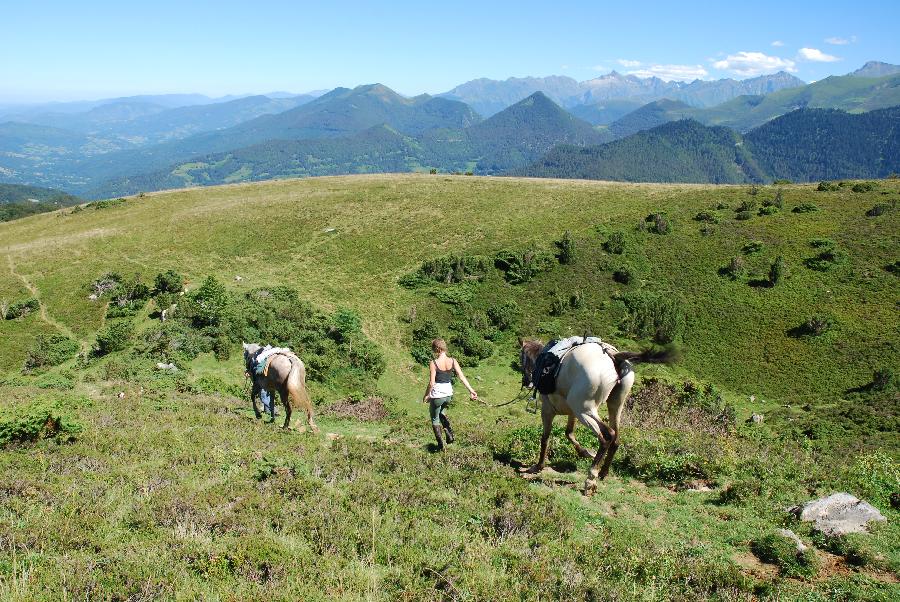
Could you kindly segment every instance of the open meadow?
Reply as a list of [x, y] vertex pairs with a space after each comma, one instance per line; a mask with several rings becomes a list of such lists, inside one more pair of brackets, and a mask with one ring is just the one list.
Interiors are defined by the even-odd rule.
[[[112, 599], [457, 600], [891, 600], [900, 597], [900, 334], [897, 317], [900, 268], [900, 180], [761, 186], [644, 184], [413, 174], [311, 178], [169, 191], [94, 203], [0, 224], [0, 479], [0, 600]], [[517, 337], [558, 338], [587, 332], [629, 351], [664, 345], [678, 354], [672, 365], [640, 365], [613, 470], [590, 499], [580, 492], [587, 464], [571, 451], [558, 417], [547, 471], [526, 480], [515, 469], [536, 460], [541, 421], [518, 402], [498, 408], [519, 393]], [[241, 340], [290, 345], [307, 364], [319, 434], [254, 418], [241, 353]], [[459, 386], [450, 412], [458, 440], [435, 454], [423, 392], [427, 378], [425, 342], [444, 336], [482, 400], [470, 401]], [[863, 534], [831, 538], [798, 521], [785, 509], [842, 490], [873, 504], [888, 519]], [[780, 527], [794, 530], [809, 548], [801, 555], [777, 540]], [[162, 323], [159, 312], [173, 304], [175, 317]]]

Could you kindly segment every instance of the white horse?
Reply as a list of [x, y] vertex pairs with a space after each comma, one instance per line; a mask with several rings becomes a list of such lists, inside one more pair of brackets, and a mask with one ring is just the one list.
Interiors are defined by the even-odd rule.
[[[566, 436], [581, 457], [593, 459], [584, 486], [584, 494], [589, 496], [596, 490], [598, 477], [603, 480], [607, 474], [619, 444], [622, 411], [635, 379], [634, 372], [624, 362], [668, 362], [667, 354], [619, 352], [610, 346], [608, 354], [600, 344], [588, 343], [575, 346], [562, 359], [556, 381], [556, 391], [548, 395], [541, 394], [541, 414], [543, 430], [540, 443], [540, 455], [537, 463], [522, 472], [537, 474], [545, 467], [553, 419], [558, 415], [567, 415]], [[523, 386], [533, 386], [532, 373], [535, 362], [544, 346], [539, 340], [521, 341], [520, 364], [523, 374]], [[586, 426], [597, 438], [600, 449], [595, 453], [583, 447], [576, 439], [574, 434], [576, 419]], [[601, 419], [597, 409], [604, 403], [608, 408], [608, 424]]]

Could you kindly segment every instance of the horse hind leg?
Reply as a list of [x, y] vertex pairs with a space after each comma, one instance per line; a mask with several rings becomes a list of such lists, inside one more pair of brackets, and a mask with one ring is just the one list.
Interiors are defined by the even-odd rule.
[[[282, 427], [284, 429], [288, 429], [290, 426], [290, 421], [292, 413], [292, 409], [290, 401], [290, 395], [286, 389], [281, 389], [279, 392], [281, 399], [285, 412], [285, 418]], [[273, 404], [274, 406], [274, 399]]]
[[607, 476], [616, 452], [619, 446], [621, 419], [622, 412], [627, 398], [630, 393], [635, 378], [633, 372], [626, 375], [616, 386], [611, 393], [607, 400], [607, 405], [610, 421], [610, 429], [612, 432], [612, 439], [605, 459], [599, 473], [599, 478], [602, 480]]
[[577, 440], [574, 433], [576, 424], [576, 417], [569, 414], [565, 434], [567, 439], [571, 442], [580, 458], [594, 458], [595, 454], [581, 445]]
[[313, 432], [320, 432], [313, 418], [313, 409], [311, 401], [304, 385], [300, 383], [299, 387], [289, 386], [289, 396], [291, 401], [291, 405], [297, 408], [301, 408], [306, 412], [307, 424]]
[[601, 462], [606, 454], [614, 437], [614, 434], [609, 427], [600, 420], [596, 413], [578, 415], [579, 420], [594, 432], [597, 437], [599, 444], [599, 448], [589, 469], [584, 488], [584, 494], [589, 497], [596, 491], [597, 485], [596, 481], [599, 474], [599, 469]]

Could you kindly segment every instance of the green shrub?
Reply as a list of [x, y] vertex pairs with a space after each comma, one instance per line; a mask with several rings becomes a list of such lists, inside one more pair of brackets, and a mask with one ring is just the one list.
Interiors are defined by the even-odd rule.
[[475, 289], [471, 286], [467, 284], [457, 284], [446, 287], [434, 291], [434, 296], [443, 303], [454, 305], [464, 305], [472, 301], [475, 297]]
[[872, 191], [876, 189], [876, 184], [872, 182], [861, 182], [855, 184], [851, 187], [851, 191], [855, 193], [863, 193]]
[[780, 178], [774, 180], [773, 184], [778, 185], [787, 185], [792, 184], [792, 181], [788, 179], [784, 179]]
[[882, 215], [891, 211], [896, 208], [896, 201], [891, 203], [879, 203], [873, 206], [871, 209], [867, 210], [866, 215], [868, 217], [876, 217]]
[[184, 277], [176, 271], [170, 269], [164, 272], [157, 274], [154, 280], [153, 293], [157, 295], [164, 293], [178, 294], [183, 290], [184, 284]]
[[768, 199], [763, 202], [763, 207], [774, 207], [778, 209], [782, 209], [784, 204], [783, 197], [783, 193], [781, 190], [777, 190], [775, 195], [772, 199]]
[[745, 255], [750, 255], [758, 253], [764, 248], [764, 243], [761, 241], [752, 241], [747, 243], [742, 247], [741, 252]]
[[602, 244], [605, 251], [611, 254], [621, 254], [625, 251], [626, 239], [624, 232], [620, 231], [614, 231], [608, 235], [607, 240]]
[[432, 360], [433, 356], [431, 345], [432, 340], [440, 337], [438, 324], [432, 319], [425, 318], [419, 322], [412, 328], [411, 337], [411, 345], [410, 349], [413, 357], [419, 364], [426, 365]]
[[751, 549], [756, 556], [764, 562], [777, 565], [783, 574], [790, 577], [811, 577], [816, 575], [818, 571], [818, 564], [813, 548], [808, 548], [802, 552], [798, 552], [796, 544], [793, 540], [776, 532], [772, 532], [763, 537], [752, 542]]
[[549, 315], [558, 317], [563, 315], [568, 310], [569, 306], [568, 301], [564, 295], [562, 295], [557, 291], [552, 296], [549, 311]]
[[695, 221], [709, 223], [714, 224], [719, 223], [719, 219], [717, 215], [710, 211], [701, 211], [695, 215], [694, 219]]
[[746, 199], [741, 203], [735, 211], [737, 213], [748, 212], [753, 212], [756, 208], [757, 204], [756, 200], [752, 199]]
[[459, 359], [461, 365], [468, 366], [477, 366], [480, 361], [489, 357], [493, 354], [494, 348], [492, 344], [483, 337], [480, 333], [468, 326], [460, 324], [451, 339], [451, 343], [457, 346], [460, 350]]
[[834, 326], [834, 322], [831, 317], [821, 314], [818, 314], [808, 317], [803, 324], [799, 328], [801, 334], [806, 336], [813, 337], [820, 336], [828, 331]]
[[900, 494], [900, 463], [883, 451], [878, 450], [858, 456], [854, 464], [847, 471], [847, 483], [852, 491], [864, 499], [885, 509], [891, 508], [891, 497]]
[[552, 270], [557, 261], [556, 257], [548, 252], [533, 248], [520, 251], [502, 250], [495, 255], [495, 267], [502, 271], [506, 280], [512, 284], [521, 284], [531, 280], [540, 273]]
[[827, 249], [833, 248], [837, 245], [833, 240], [826, 238], [814, 238], [809, 241], [810, 246], [814, 248]]
[[32, 443], [41, 439], [53, 439], [59, 442], [67, 442], [73, 440], [82, 429], [81, 425], [71, 419], [59, 410], [56, 404], [38, 403], [21, 407], [4, 415], [0, 415], [0, 448], [6, 447], [12, 444]]
[[126, 203], [126, 199], [122, 198], [118, 198], [114, 199], [110, 199], [95, 201], [87, 204], [86, 208], [97, 210], [101, 210], [106, 209], [120, 205]]
[[878, 555], [873, 548], [869, 540], [869, 535], [857, 533], [850, 533], [840, 536], [829, 536], [816, 534], [816, 543], [829, 552], [836, 555], [843, 556], [848, 564], [852, 566], [863, 567], [876, 565], [880, 564]]
[[792, 210], [793, 213], [806, 213], [818, 211], [819, 209], [815, 204], [806, 202], [808, 203], [802, 203], [799, 205], [795, 206]]
[[736, 213], [735, 218], [736, 219], [741, 221], [745, 221], [751, 219], [753, 214], [749, 211], [740, 211]]
[[735, 256], [730, 259], [729, 265], [720, 269], [720, 274], [728, 277], [733, 280], [739, 280], [745, 275], [746, 271], [745, 263], [743, 257], [739, 256]]
[[413, 288], [430, 283], [438, 283], [449, 284], [483, 280], [490, 270], [493, 263], [490, 257], [474, 255], [449, 255], [424, 261], [417, 271], [401, 278], [400, 284], [409, 288]]
[[93, 294], [100, 298], [106, 294], [114, 290], [122, 283], [123, 279], [121, 275], [115, 272], [108, 272], [91, 282], [90, 289]]
[[681, 303], [675, 295], [638, 291], [621, 297], [626, 309], [626, 317], [621, 326], [625, 333], [634, 337], [650, 339], [658, 343], [667, 344], [676, 340], [684, 330], [685, 324], [685, 318]]
[[129, 345], [134, 334], [134, 327], [132, 323], [128, 321], [118, 321], [107, 325], [97, 333], [94, 349], [95, 355], [102, 356], [113, 352], [125, 350]]
[[758, 213], [759, 216], [764, 216], [771, 215], [775, 214], [779, 212], [779, 207], [772, 205], [771, 205], [761, 207]]
[[783, 256], [779, 255], [776, 259], [770, 266], [768, 277], [768, 284], [773, 287], [780, 283], [783, 280], [785, 271], [785, 264]]
[[844, 263], [847, 259], [847, 254], [836, 248], [831, 247], [825, 249], [815, 256], [804, 260], [804, 264], [809, 268], [818, 271], [827, 271], [838, 265]]
[[553, 242], [557, 249], [556, 257], [560, 264], [568, 265], [573, 263], [577, 256], [577, 246], [575, 241], [568, 230], [566, 231], [561, 239]]
[[665, 212], [657, 212], [649, 214], [644, 220], [647, 226], [649, 232], [662, 235], [668, 234], [672, 232], [672, 222]]
[[635, 273], [633, 268], [629, 265], [625, 264], [620, 266], [614, 270], [612, 276], [614, 281], [626, 285], [630, 284], [635, 278]]
[[23, 318], [34, 312], [39, 311], [40, 307], [40, 304], [38, 300], [34, 298], [24, 300], [14, 303], [8, 306], [3, 317], [4, 319], [9, 320]]
[[822, 192], [839, 191], [839, 185], [833, 182], [825, 181], [821, 181], [818, 185], [816, 190]]
[[224, 318], [229, 302], [227, 290], [224, 285], [212, 276], [207, 276], [197, 291], [188, 296], [187, 302], [181, 304], [186, 306], [183, 313], [189, 314], [196, 327], [213, 326], [219, 325]]
[[705, 435], [701, 437], [669, 429], [661, 429], [653, 432], [643, 433], [639, 438], [626, 438], [622, 444], [616, 457], [617, 470], [651, 483], [680, 485], [698, 479], [713, 479], [725, 469], [713, 442]]
[[[542, 427], [538, 426], [525, 426], [508, 431], [492, 445], [493, 454], [496, 460], [505, 463], [516, 465], [530, 465], [538, 460]], [[548, 444], [547, 464], [557, 470], [571, 471], [576, 469], [580, 460], [571, 443], [565, 438], [564, 429], [554, 424]]]
[[510, 330], [516, 326], [521, 318], [521, 312], [517, 303], [513, 299], [508, 301], [490, 306], [487, 310], [487, 315], [495, 327], [502, 331]]
[[62, 374], [48, 373], [38, 378], [35, 382], [35, 386], [42, 389], [52, 389], [64, 391], [67, 391], [72, 389], [75, 383], [74, 379], [69, 374]]
[[34, 342], [28, 351], [23, 368], [27, 371], [60, 365], [75, 356], [79, 348], [78, 343], [67, 336], [59, 335], [38, 335]]

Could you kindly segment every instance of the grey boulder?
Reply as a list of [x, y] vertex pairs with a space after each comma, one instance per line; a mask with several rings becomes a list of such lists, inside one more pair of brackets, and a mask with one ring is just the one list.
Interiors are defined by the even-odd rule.
[[814, 522], [816, 530], [831, 536], [838, 536], [850, 533], [865, 532], [868, 524], [873, 521], [881, 522], [886, 520], [877, 508], [847, 493], [836, 493], [829, 496], [808, 502], [790, 509], [801, 521]]

